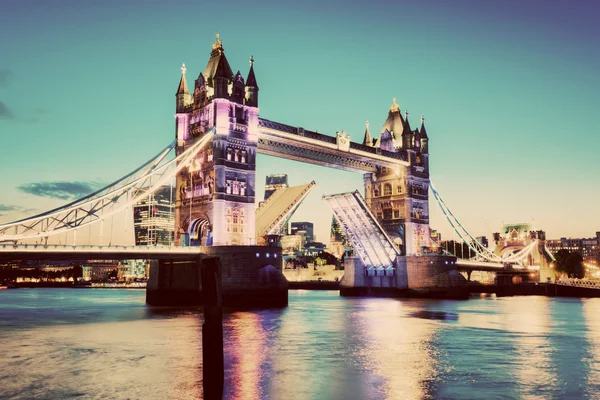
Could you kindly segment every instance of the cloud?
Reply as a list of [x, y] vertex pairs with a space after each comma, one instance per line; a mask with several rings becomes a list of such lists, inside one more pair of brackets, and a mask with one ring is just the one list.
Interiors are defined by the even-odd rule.
[[0, 204], [0, 212], [13, 211], [22, 209], [20, 208], [22, 207], [12, 205]]
[[23, 208], [19, 206], [3, 204], [0, 204], [0, 216], [4, 216], [6, 212], [10, 212], [17, 211], [22, 212], [23, 210]]
[[14, 115], [10, 109], [6, 104], [1, 101], [0, 102], [0, 118], [9, 119], [13, 119], [14, 117]]
[[0, 71], [0, 88], [4, 88], [8, 86], [12, 78], [12, 72], [8, 70], [4, 69]]
[[53, 198], [64, 200], [73, 200], [84, 196], [91, 193], [102, 186], [96, 182], [77, 182], [58, 181], [56, 182], [36, 182], [25, 184], [18, 186], [18, 189], [25, 193], [31, 194], [42, 197]]

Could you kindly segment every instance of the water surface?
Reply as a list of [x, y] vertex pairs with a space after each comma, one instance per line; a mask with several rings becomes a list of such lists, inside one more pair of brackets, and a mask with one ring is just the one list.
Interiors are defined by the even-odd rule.
[[[451, 301], [342, 298], [334, 291], [289, 291], [289, 307], [284, 309], [230, 312], [224, 316], [225, 394], [226, 399], [414, 399], [428, 398], [469, 399], [518, 398], [599, 398], [600, 388], [600, 299], [569, 299], [540, 297], [472, 298], [468, 301]], [[0, 291], [0, 398], [23, 399], [196, 399], [202, 397], [201, 309], [150, 308], [144, 305], [145, 291], [121, 289], [20, 289]]]

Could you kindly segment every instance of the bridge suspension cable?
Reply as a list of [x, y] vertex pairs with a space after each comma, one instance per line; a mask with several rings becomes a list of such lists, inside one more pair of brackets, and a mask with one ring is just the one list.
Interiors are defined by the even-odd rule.
[[[453, 229], [464, 243], [479, 256], [488, 261], [497, 262], [501, 261], [501, 257], [492, 252], [476, 240], [466, 229], [454, 215], [443, 200], [441, 196], [434, 186], [432, 182], [430, 182], [430, 188], [439, 207], [442, 212]], [[472, 240], [467, 240], [467, 237]]]
[[516, 253], [512, 253], [505, 256], [501, 256], [494, 253], [488, 249], [470, 234], [451, 211], [431, 182], [430, 183], [430, 188], [439, 207], [454, 231], [467, 246], [477, 254], [476, 258], [483, 262], [502, 263], [519, 263], [529, 256], [538, 243], [538, 240], [535, 240], [531, 243]]
[[[209, 140], [214, 132], [206, 132], [202, 139], [192, 145], [179, 155], [167, 161], [167, 157], [175, 148], [175, 140], [154, 157], [127, 175], [97, 191], [67, 204], [49, 211], [11, 223], [0, 225], [0, 241], [14, 241], [41, 238], [46, 239], [50, 236], [70, 231], [102, 221], [132, 206], [152, 194], [170, 180], [183, 168], [189, 166], [199, 152]], [[102, 237], [102, 225], [100, 234]]]

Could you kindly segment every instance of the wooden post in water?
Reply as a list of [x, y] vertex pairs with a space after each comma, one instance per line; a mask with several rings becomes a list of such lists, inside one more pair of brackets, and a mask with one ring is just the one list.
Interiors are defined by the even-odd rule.
[[216, 257], [211, 257], [202, 259], [200, 267], [201, 269], [202, 291], [204, 299], [204, 323], [202, 329], [203, 378], [204, 399], [210, 400], [223, 398], [224, 372], [223, 338], [222, 315], [222, 287], [220, 259]]

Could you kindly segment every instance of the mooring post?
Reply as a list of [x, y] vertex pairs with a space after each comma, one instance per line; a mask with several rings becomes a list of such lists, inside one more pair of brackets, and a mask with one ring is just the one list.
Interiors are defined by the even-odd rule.
[[224, 373], [223, 337], [222, 316], [222, 292], [221, 267], [219, 258], [215, 257], [211, 257], [198, 260], [201, 270], [202, 290], [204, 301], [204, 323], [202, 329], [203, 378], [204, 398], [210, 400], [223, 398]]

